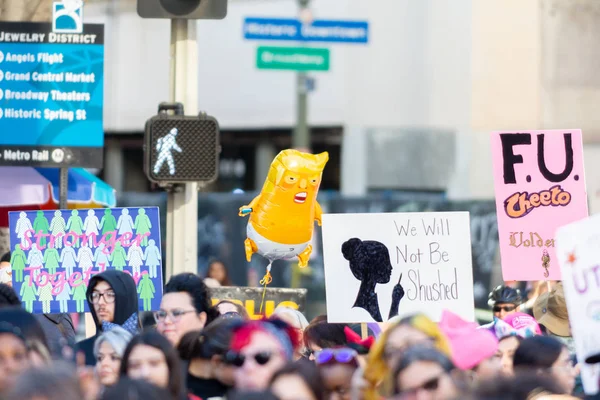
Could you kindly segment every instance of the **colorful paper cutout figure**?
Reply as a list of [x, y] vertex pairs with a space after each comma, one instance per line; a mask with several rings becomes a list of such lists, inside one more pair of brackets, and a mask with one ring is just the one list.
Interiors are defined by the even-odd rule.
[[101, 242], [96, 249], [94, 253], [94, 258], [96, 270], [103, 271], [110, 266], [110, 255], [105, 250], [105, 245]]
[[119, 237], [120, 236], [126, 233], [130, 233], [133, 234], [133, 229], [134, 223], [132, 218], [129, 214], [129, 210], [127, 208], [123, 208], [125, 209], [122, 209], [122, 213], [119, 217], [117, 225], [118, 233]]
[[25, 268], [27, 260], [24, 252], [21, 248], [21, 244], [15, 244], [14, 250], [11, 254], [11, 259], [10, 261], [12, 270], [14, 274], [14, 282], [23, 282], [23, 272]]
[[136, 235], [142, 236], [143, 238], [141, 242], [141, 246], [144, 247], [148, 245], [148, 238], [146, 234], [150, 233], [152, 226], [150, 219], [143, 208], [140, 208], [137, 216], [135, 220], [134, 228], [136, 231]]
[[126, 260], [130, 263], [128, 264], [132, 269], [132, 275], [140, 274], [140, 268], [143, 264], [143, 258], [144, 254], [141, 248], [133, 241], [128, 250]]
[[51, 303], [54, 299], [52, 293], [52, 283], [47, 283], [46, 285], [38, 287], [37, 296], [38, 294], [38, 301], [42, 303], [42, 307], [43, 313], [48, 314], [50, 313], [50, 309]]
[[33, 269], [32, 274], [34, 280], [36, 280], [42, 269], [44, 262], [43, 255], [36, 243], [32, 244], [32, 245], [28, 255], [27, 262], [28, 267]]
[[82, 283], [82, 278], [81, 278], [74, 282], [74, 285], [79, 285], [73, 287], [72, 290], [73, 300], [76, 301], [76, 308], [78, 313], [83, 313], [85, 308], [86, 296], [86, 285]]
[[151, 311], [151, 302], [154, 297], [155, 287], [148, 274], [144, 273], [138, 287], [137, 291], [140, 296], [138, 297], [143, 300], [144, 311]]
[[62, 216], [62, 212], [60, 210], [56, 210], [50, 224], [49, 228], [51, 233], [55, 239], [55, 249], [61, 249], [63, 245], [63, 236], [65, 233], [66, 226], [66, 222]]
[[56, 270], [59, 266], [60, 256], [58, 252], [54, 247], [54, 243], [50, 243], [44, 252], [44, 257], [43, 259], [45, 267], [49, 274], [55, 274]]
[[31, 221], [27, 218], [27, 214], [25, 212], [21, 212], [17, 221], [15, 228], [15, 232], [17, 236], [21, 241], [22, 248], [27, 248], [27, 244], [25, 240], [26, 235], [24, 234], [28, 231], [33, 230], [31, 223]]
[[291, 259], [298, 257], [299, 267], [307, 267], [312, 250], [311, 242], [315, 220], [320, 226], [322, 210], [316, 199], [324, 168], [328, 160], [328, 152], [315, 155], [288, 149], [279, 153], [273, 161], [261, 192], [250, 204], [239, 209], [239, 216], [250, 215], [245, 243], [246, 257], [249, 263], [254, 252], [268, 259], [267, 272], [260, 284], [268, 285], [271, 281], [270, 269], [273, 261], [279, 259]]
[[74, 268], [77, 264], [77, 256], [74, 249], [71, 247], [67, 246], [62, 249], [60, 256], [60, 261], [62, 265], [66, 272], [66, 276], [69, 277], [73, 274]]
[[150, 239], [147, 246], [145, 250], [144, 257], [145, 263], [149, 268], [149, 278], [158, 278], [157, 271], [157, 267], [160, 266], [161, 255], [161, 251], [155, 243], [155, 239]]
[[88, 243], [91, 248], [93, 245], [93, 240], [91, 234], [98, 235], [100, 228], [100, 223], [96, 215], [94, 210], [88, 210], [88, 215], [84, 222], [83, 228], [85, 232], [88, 237]]
[[120, 242], [116, 242], [114, 249], [110, 256], [110, 261], [112, 265], [116, 270], [123, 271], [123, 269], [127, 264], [127, 255], [125, 251]]
[[35, 285], [32, 281], [32, 276], [28, 275], [23, 283], [21, 287], [20, 292], [21, 301], [25, 304], [25, 309], [32, 314], [33, 310], [33, 303], [36, 299], [36, 293], [37, 291]]
[[82, 271], [86, 271], [91, 268], [93, 268], [94, 254], [93, 256], [92, 250], [88, 247], [88, 243], [84, 241], [81, 247], [78, 252], [77, 257], [78, 266], [80, 267]]
[[65, 313], [68, 312], [68, 301], [71, 300], [70, 293], [71, 295], [72, 290], [68, 282], [69, 281], [66, 281], [61, 291], [56, 295], [56, 299], [59, 303], [61, 313]]
[[113, 232], [117, 230], [117, 222], [115, 218], [112, 214], [112, 210], [110, 209], [105, 209], [104, 214], [100, 222], [100, 227], [102, 230], [102, 235], [104, 235], [109, 232]]
[[66, 228], [66, 231], [75, 233], [78, 235], [77, 239], [73, 242], [73, 247], [78, 248], [80, 242], [79, 235], [81, 235], [83, 231], [83, 222], [77, 210], [72, 210], [71, 215], [68, 220]]
[[[37, 214], [33, 224], [33, 228], [36, 234], [40, 233], [44, 234], [48, 234], [49, 230], [49, 224], [47, 219], [44, 215], [44, 212], [38, 209]], [[45, 247], [47, 242], [47, 236], [42, 235], [39, 241], [40, 247]]]

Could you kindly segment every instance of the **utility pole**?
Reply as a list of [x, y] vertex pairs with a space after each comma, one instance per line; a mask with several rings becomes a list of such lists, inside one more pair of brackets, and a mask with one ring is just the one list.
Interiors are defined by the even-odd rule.
[[[292, 139], [292, 147], [298, 149], [309, 151], [311, 147], [311, 143], [310, 130], [308, 124], [308, 87], [307, 82], [308, 78], [308, 74], [301, 71], [297, 73], [296, 91], [297, 107], [297, 116], [296, 127]], [[301, 21], [308, 11], [310, 0], [299, 0], [300, 17]], [[305, 23], [308, 21], [302, 21]]]
[[[197, 273], [197, 241], [198, 183], [187, 183], [175, 186], [174, 190], [168, 192], [167, 221], [167, 264], [165, 282], [173, 275], [184, 272]], [[184, 104], [184, 110], [198, 110], [198, 57], [196, 20], [178, 19], [171, 19], [170, 101]]]

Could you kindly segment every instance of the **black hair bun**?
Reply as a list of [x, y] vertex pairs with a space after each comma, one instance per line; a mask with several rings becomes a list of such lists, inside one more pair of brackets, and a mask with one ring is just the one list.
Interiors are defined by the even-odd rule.
[[352, 238], [342, 244], [341, 250], [343, 255], [345, 259], [351, 261], [352, 258], [354, 258], [355, 251], [361, 246], [362, 246], [362, 242], [360, 239], [356, 238]]

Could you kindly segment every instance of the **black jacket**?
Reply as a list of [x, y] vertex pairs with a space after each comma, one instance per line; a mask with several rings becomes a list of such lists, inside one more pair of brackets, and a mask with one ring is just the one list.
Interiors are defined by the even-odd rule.
[[62, 351], [65, 346], [72, 346], [75, 342], [76, 335], [72, 319], [70, 315], [66, 313], [61, 313], [59, 314], [36, 314], [35, 316], [42, 327], [48, 342], [51, 355], [55, 358], [62, 358], [63, 356]]
[[[109, 270], [93, 276], [90, 280], [85, 297], [89, 298], [94, 288], [100, 280], [108, 283], [115, 293], [115, 304], [114, 319], [113, 323], [121, 325], [133, 314], [138, 314], [138, 303], [137, 288], [134, 280], [130, 275], [121, 271], [113, 270]], [[102, 321], [99, 320], [95, 312], [93, 305], [88, 301], [89, 308], [94, 320], [96, 327], [96, 334], [93, 336], [78, 343], [76, 351], [85, 353], [86, 365], [93, 366], [97, 363], [93, 353], [94, 345], [97, 338], [102, 332]]]

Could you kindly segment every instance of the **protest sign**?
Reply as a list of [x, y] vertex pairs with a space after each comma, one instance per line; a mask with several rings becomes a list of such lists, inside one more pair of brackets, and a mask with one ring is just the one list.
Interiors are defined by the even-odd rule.
[[[219, 287], [209, 289], [211, 297], [212, 305], [216, 305], [220, 301], [227, 300], [244, 306], [251, 319], [259, 319], [263, 317], [260, 314], [260, 306], [262, 299], [264, 288], [246, 287]], [[273, 288], [266, 288], [265, 299], [263, 313], [266, 317], [270, 317], [278, 306], [284, 306], [299, 310], [301, 312], [305, 312], [307, 289]]]
[[600, 356], [600, 337], [598, 333], [600, 329], [600, 252], [600, 214], [558, 229], [556, 237], [556, 247], [557, 257], [562, 271], [563, 285], [568, 311], [570, 324], [576, 347], [577, 357], [580, 363], [582, 380], [586, 394], [595, 394], [598, 390], [598, 379], [600, 375], [600, 367], [584, 363], [590, 356]]
[[155, 207], [142, 208], [124, 208], [9, 212], [13, 287], [29, 312], [40, 313], [89, 312], [86, 296], [87, 284], [93, 275], [112, 268], [126, 272], [132, 276], [137, 286], [140, 311], [158, 310], [162, 296], [162, 263], [160, 237], [159, 210]]
[[561, 280], [561, 275], [555, 252], [555, 236], [557, 228], [585, 217], [588, 213], [584, 171], [582, 136], [581, 130], [548, 130], [544, 131], [498, 132], [492, 133], [492, 145], [496, 201], [502, 269], [504, 281], [522, 281]]
[[437, 321], [441, 316], [442, 310], [447, 309], [470, 321], [474, 321], [473, 282], [469, 214], [465, 212], [441, 212], [435, 213], [328, 214], [324, 214], [322, 228], [328, 322], [349, 323], [383, 322], [396, 315], [404, 316], [416, 312], [424, 312]]

